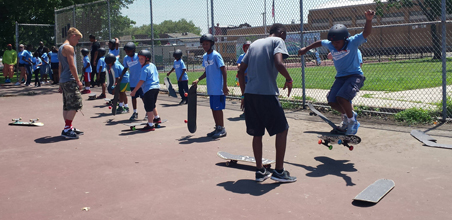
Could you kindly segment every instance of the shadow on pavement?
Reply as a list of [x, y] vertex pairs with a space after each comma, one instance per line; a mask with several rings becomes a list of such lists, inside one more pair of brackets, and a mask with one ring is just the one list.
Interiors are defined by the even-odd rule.
[[103, 117], [112, 116], [112, 114], [110, 113], [95, 113], [98, 115], [96, 116], [89, 117], [92, 118], [99, 118]]
[[167, 104], [163, 103], [161, 104], [160, 105], [160, 106], [165, 107], [170, 107], [183, 106], [178, 104], [179, 103], [173, 104]]
[[217, 141], [217, 139], [213, 139], [212, 137], [202, 136], [204, 137], [190, 138], [194, 136], [193, 135], [190, 135], [183, 137], [177, 140], [181, 142], [178, 144], [185, 144], [200, 143], [204, 142]]
[[367, 202], [363, 201], [354, 200], [352, 203], [352, 205], [359, 207], [371, 207], [375, 205], [376, 203]]
[[67, 141], [71, 139], [67, 139], [61, 136], [56, 136], [50, 137], [52, 136], [47, 136], [45, 137], [44, 137], [36, 139], [35, 140], [36, 143], [45, 144], [50, 143], [54, 143], [63, 141]]
[[[114, 119], [109, 119], [106, 121], [106, 125], [108, 126], [120, 124], [127, 124], [136, 123], [140, 123], [140, 121], [133, 121], [126, 119], [122, 120], [114, 121]], [[144, 123], [147, 121], [142, 121], [142, 123]]]
[[243, 120], [244, 121], [246, 119], [239, 116], [238, 117], [234, 117], [226, 118], [230, 121], [242, 121]]
[[253, 180], [242, 179], [242, 180], [233, 181], [229, 181], [217, 184], [217, 186], [223, 187], [226, 190], [234, 193], [245, 194], [249, 194], [253, 196], [259, 196], [263, 195], [280, 186], [281, 184], [276, 182], [263, 184], [264, 183], [259, 183]]
[[321, 156], [313, 158], [318, 161], [324, 163], [314, 167], [294, 163], [286, 162], [285, 163], [301, 167], [311, 172], [306, 174], [306, 176], [311, 177], [321, 177], [331, 175], [337, 176], [343, 178], [346, 183], [346, 186], [350, 186], [357, 185], [352, 182], [352, 178], [347, 175], [341, 172], [355, 172], [358, 170], [354, 167], [354, 163], [349, 163], [348, 164], [349, 160], [335, 160], [328, 157]]
[[311, 133], [321, 135], [331, 135], [332, 133], [331, 132], [317, 131], [305, 131], [302, 133]]
[[254, 172], [256, 171], [256, 167], [251, 165], [235, 164], [231, 164], [230, 166], [226, 166], [226, 162], [219, 162], [221, 163], [216, 163], [215, 165], [228, 168], [232, 168], [237, 169], [246, 170]]
[[118, 135], [121, 136], [127, 136], [141, 134], [148, 134], [153, 135], [151, 134], [159, 129], [165, 128], [167, 126], [162, 126], [158, 128], [157, 127], [155, 131], [145, 131], [139, 130], [145, 126], [144, 124], [140, 126], [138, 125], [136, 126], [136, 130], [126, 129], [120, 131], [123, 132]]

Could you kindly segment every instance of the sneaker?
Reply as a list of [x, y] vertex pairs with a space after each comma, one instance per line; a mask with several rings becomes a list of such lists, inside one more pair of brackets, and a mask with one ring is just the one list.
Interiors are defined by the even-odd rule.
[[10, 79], [6, 79], [5, 82], [6, 83], [10, 83], [12, 81]]
[[271, 179], [280, 182], [293, 182], [297, 181], [297, 178], [295, 177], [291, 177], [289, 172], [285, 170], [281, 173], [279, 173], [275, 170], [273, 170], [273, 173]]
[[179, 105], [185, 104], [183, 103], [186, 101], [182, 100], [179, 102]]
[[17, 82], [13, 85], [17, 85], [16, 86], [21, 84], [19, 83], [21, 82]]
[[347, 116], [342, 116], [342, 120], [338, 127], [339, 130], [346, 131], [348, 126], [348, 120]]
[[156, 119], [156, 118], [153, 119], [153, 123], [156, 124], [162, 123], [161, 122], [161, 118], [160, 117]]
[[214, 126], [214, 131], [211, 132], [207, 134], [207, 137], [211, 137], [217, 132], [217, 128], [215, 127]]
[[346, 132], [345, 135], [355, 135], [357, 132], [360, 125], [361, 124], [357, 121], [353, 121], [353, 122], [348, 124], [348, 127]]
[[125, 109], [121, 112], [124, 113], [129, 113], [129, 107], [125, 107], [122, 109]]
[[135, 111], [129, 119], [130, 120], [138, 120], [138, 113], [136, 112]]
[[227, 135], [227, 133], [224, 127], [222, 127], [218, 126], [217, 131], [215, 134], [213, 134], [212, 138], [218, 138], [223, 137]]
[[79, 138], [77, 134], [76, 134], [74, 130], [70, 129], [72, 130], [69, 130], [66, 132], [63, 130], [61, 134], [61, 136], [65, 137], [67, 139], [77, 139]]
[[83, 135], [84, 133], [84, 132], [74, 127], [73, 128], [72, 130], [78, 135]]
[[268, 170], [264, 168], [265, 171], [263, 172], [259, 170], [256, 171], [255, 177], [256, 177], [255, 181], [260, 182], [262, 182], [269, 178], [270, 178], [271, 174]]
[[243, 113], [238, 117], [242, 118], [245, 118], [245, 113]]
[[86, 89], [82, 91], [81, 94], [89, 94], [92, 92], [90, 90], [86, 90]]
[[155, 126], [153, 125], [154, 126], [149, 126], [149, 125], [147, 122], [146, 125], [144, 128], [141, 129], [144, 131], [155, 131]]
[[99, 95], [96, 99], [105, 99], [106, 97], [106, 95], [104, 94]]
[[123, 112], [124, 108], [120, 106], [116, 109], [116, 113], [120, 113], [121, 114]]

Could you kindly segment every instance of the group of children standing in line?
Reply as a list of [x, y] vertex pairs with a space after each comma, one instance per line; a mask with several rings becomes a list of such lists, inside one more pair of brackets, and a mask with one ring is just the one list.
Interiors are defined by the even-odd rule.
[[[252, 145], [257, 168], [255, 176], [257, 181], [261, 182], [269, 178], [281, 182], [294, 182], [298, 179], [292, 176], [283, 168], [289, 126], [283, 109], [279, 101], [279, 90], [276, 80], [279, 72], [286, 80], [283, 89], [288, 89], [288, 96], [290, 96], [293, 80], [284, 65], [283, 60], [289, 56], [285, 43], [287, 31], [284, 25], [276, 23], [271, 26], [269, 36], [252, 42], [246, 42], [243, 46], [245, 54], [240, 57], [239, 68], [237, 76], [242, 94], [241, 105], [245, 115], [246, 131], [249, 135], [253, 136]], [[353, 110], [352, 101], [358, 91], [364, 84], [365, 78], [361, 69], [358, 46], [366, 42], [372, 27], [372, 19], [375, 13], [370, 10], [365, 12], [366, 22], [364, 32], [351, 36], [345, 26], [340, 24], [334, 25], [329, 31], [327, 40], [317, 41], [310, 45], [299, 50], [297, 55], [304, 55], [307, 51], [322, 46], [327, 47], [331, 52], [337, 73], [336, 78], [327, 98], [330, 106], [334, 109], [342, 113], [342, 122], [340, 126], [346, 135], [354, 135], [360, 125]], [[156, 66], [151, 63], [152, 54], [147, 50], [141, 50], [137, 55], [135, 44], [129, 42], [123, 47], [127, 55], [123, 61], [123, 67], [116, 59], [115, 54], [109, 54], [101, 60], [107, 64], [107, 68], [98, 65], [101, 81], [105, 85], [105, 78], [102, 73], [114, 74], [117, 81], [123, 76], [119, 86], [120, 92], [120, 103], [126, 103], [123, 109], [128, 108], [125, 91], [131, 91], [133, 110], [131, 120], [139, 118], [136, 107], [136, 98], [142, 98], [149, 123], [141, 130], [148, 131], [156, 130], [154, 124], [161, 121], [156, 108], [156, 102], [159, 91], [159, 76]], [[224, 125], [223, 110], [225, 106], [225, 99], [229, 92], [227, 85], [227, 72], [221, 55], [213, 49], [215, 42], [214, 36], [210, 34], [203, 34], [199, 40], [205, 52], [202, 65], [206, 70], [199, 78], [193, 81], [191, 85], [197, 85], [199, 81], [205, 78], [215, 127], [207, 136], [215, 138], [224, 137], [227, 133]], [[275, 147], [276, 151], [276, 166], [272, 173], [264, 168], [262, 164], [262, 139], [266, 129], [270, 136], [276, 135]], [[188, 91], [188, 78], [181, 51], [175, 51], [173, 55], [175, 59], [173, 68], [167, 73], [167, 77], [175, 70], [182, 99], [180, 104], [187, 103], [183, 94]], [[89, 58], [85, 49], [84, 56], [85, 83], [90, 81], [85, 77], [89, 74]], [[103, 88], [103, 98], [106, 92]]]

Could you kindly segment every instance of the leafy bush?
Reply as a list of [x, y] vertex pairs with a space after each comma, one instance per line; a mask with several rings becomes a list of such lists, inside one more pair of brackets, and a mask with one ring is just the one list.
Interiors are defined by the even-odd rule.
[[429, 124], [433, 122], [433, 119], [431, 115], [430, 111], [420, 108], [411, 108], [400, 112], [396, 114], [395, 115], [394, 117], [396, 121], [404, 122], [410, 124], [421, 124], [419, 123], [425, 124]]

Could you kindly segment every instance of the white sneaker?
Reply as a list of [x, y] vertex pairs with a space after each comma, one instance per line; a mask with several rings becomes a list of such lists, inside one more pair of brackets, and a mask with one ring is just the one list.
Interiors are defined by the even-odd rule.
[[20, 85], [20, 82], [17, 82], [13, 85]]

